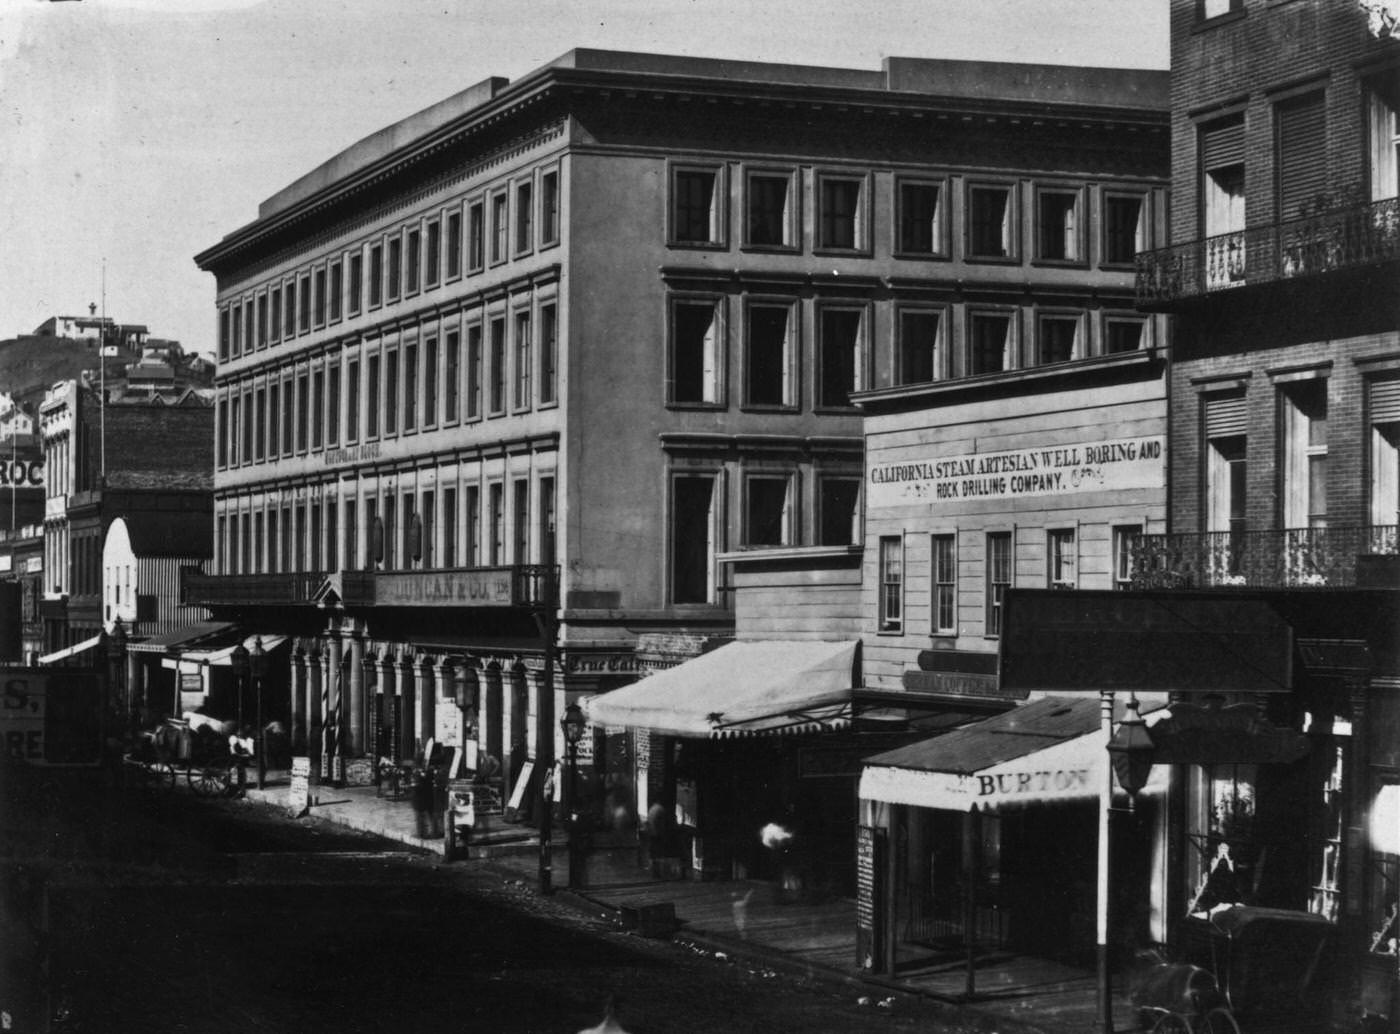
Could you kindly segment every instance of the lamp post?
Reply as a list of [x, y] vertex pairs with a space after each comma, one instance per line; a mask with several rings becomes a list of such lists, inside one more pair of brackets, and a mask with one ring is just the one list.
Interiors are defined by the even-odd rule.
[[260, 791], [265, 788], [267, 764], [266, 757], [265, 727], [263, 717], [263, 680], [267, 671], [267, 655], [258, 636], [255, 640], [249, 655], [249, 663], [254, 686], [257, 733], [257, 787]]
[[1139, 703], [1134, 693], [1125, 705], [1126, 713], [1109, 742], [1107, 747], [1115, 774], [1120, 785], [1129, 795], [1129, 806], [1131, 811], [1138, 793], [1146, 786], [1153, 766], [1155, 746], [1145, 722], [1139, 714]]
[[564, 797], [564, 811], [569, 823], [568, 856], [568, 889], [577, 889], [583, 882], [581, 870], [581, 855], [579, 848], [578, 818], [576, 814], [577, 772], [577, 748], [586, 728], [587, 723], [577, 703], [571, 703], [567, 707], [560, 723], [567, 746], [567, 778]]

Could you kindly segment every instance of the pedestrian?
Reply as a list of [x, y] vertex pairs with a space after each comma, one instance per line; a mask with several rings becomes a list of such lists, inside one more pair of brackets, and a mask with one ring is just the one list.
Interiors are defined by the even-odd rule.
[[433, 810], [434, 800], [433, 770], [425, 765], [421, 765], [413, 770], [412, 803], [415, 813], [417, 833], [420, 838], [431, 838], [434, 834]]

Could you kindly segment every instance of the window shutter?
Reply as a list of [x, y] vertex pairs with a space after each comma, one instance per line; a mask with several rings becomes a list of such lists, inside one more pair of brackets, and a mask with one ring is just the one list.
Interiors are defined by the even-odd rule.
[[1304, 207], [1326, 192], [1327, 187], [1325, 110], [1322, 96], [1318, 95], [1276, 110], [1279, 218], [1285, 220], [1300, 217]]
[[1242, 119], [1236, 119], [1226, 123], [1219, 123], [1201, 130], [1201, 146], [1203, 166], [1206, 171], [1243, 164], [1244, 160], [1244, 125]]
[[1373, 382], [1370, 386], [1369, 399], [1370, 419], [1373, 424], [1400, 422], [1400, 378]]
[[1205, 402], [1205, 429], [1207, 439], [1212, 439], [1245, 435], [1247, 431], [1245, 396], [1241, 393], [1207, 398]]

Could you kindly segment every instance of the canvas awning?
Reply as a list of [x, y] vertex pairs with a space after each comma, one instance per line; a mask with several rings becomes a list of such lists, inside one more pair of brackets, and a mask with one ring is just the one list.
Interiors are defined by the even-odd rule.
[[47, 665], [54, 664], [96, 647], [101, 641], [102, 637], [98, 635], [79, 642], [56, 652], [41, 656], [37, 660], [38, 665]]
[[128, 645], [128, 650], [145, 653], [164, 653], [169, 650], [204, 640], [222, 636], [232, 630], [235, 626], [226, 622], [208, 621], [210, 622], [197, 622], [183, 628], [171, 630], [153, 635], [139, 642], [133, 642]]
[[584, 709], [594, 724], [643, 728], [667, 735], [695, 738], [717, 738], [798, 733], [845, 727], [850, 721], [857, 641], [825, 642], [783, 640], [734, 642], [628, 686], [587, 700]]
[[[1099, 701], [1095, 698], [1045, 697], [963, 728], [866, 759], [858, 790], [862, 799], [942, 810], [968, 811], [975, 806], [984, 812], [1037, 803], [1094, 799], [1098, 796], [1108, 758], [1100, 723]], [[1170, 770], [1158, 765], [1145, 791], [1151, 793], [1165, 785]]]

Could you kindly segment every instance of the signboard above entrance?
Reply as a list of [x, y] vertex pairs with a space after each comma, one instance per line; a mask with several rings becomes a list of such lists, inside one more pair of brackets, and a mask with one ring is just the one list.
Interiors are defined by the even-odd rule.
[[1263, 600], [1171, 592], [1076, 591], [1011, 589], [1005, 595], [1005, 627], [999, 648], [1002, 690], [1040, 690], [1054, 692], [1102, 690], [1202, 693], [1285, 693], [1292, 687], [1292, 628]]
[[1164, 482], [1164, 447], [1161, 435], [1137, 438], [1104, 440], [950, 456], [912, 456], [906, 460], [873, 464], [870, 470], [867, 495], [868, 507], [875, 509], [914, 504], [928, 504], [936, 511], [941, 505], [1001, 498], [1017, 498], [1125, 490], [1160, 488]]

